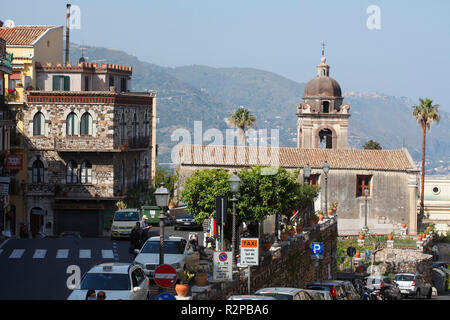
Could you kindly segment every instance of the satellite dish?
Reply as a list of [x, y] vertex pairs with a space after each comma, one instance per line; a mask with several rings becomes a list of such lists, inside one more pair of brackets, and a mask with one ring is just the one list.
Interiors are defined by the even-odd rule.
[[15, 26], [15, 24], [13, 20], [12, 20], [9, 19], [5, 21], [3, 26], [7, 28], [14, 28]]

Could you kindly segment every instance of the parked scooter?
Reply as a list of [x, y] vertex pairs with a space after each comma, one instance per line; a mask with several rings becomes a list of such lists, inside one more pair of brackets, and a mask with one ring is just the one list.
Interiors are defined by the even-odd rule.
[[370, 288], [366, 286], [362, 288], [361, 300], [384, 300], [384, 296], [380, 290], [379, 289], [371, 288]]

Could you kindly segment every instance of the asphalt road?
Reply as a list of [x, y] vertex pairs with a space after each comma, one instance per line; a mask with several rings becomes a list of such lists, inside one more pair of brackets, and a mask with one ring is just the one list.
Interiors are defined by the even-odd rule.
[[[128, 240], [112, 240], [108, 238], [93, 238], [71, 239], [45, 238], [43, 239], [10, 239], [0, 243], [0, 300], [64, 300], [70, 295], [71, 291], [67, 286], [73, 283], [73, 279], [78, 269], [81, 277], [94, 265], [106, 262], [132, 262], [134, 257], [129, 252], [130, 244]], [[166, 227], [165, 234], [188, 237], [190, 231], [174, 231], [172, 227]], [[152, 227], [151, 236], [159, 236], [159, 227]], [[202, 231], [196, 231], [199, 236], [199, 244], [203, 239]]]

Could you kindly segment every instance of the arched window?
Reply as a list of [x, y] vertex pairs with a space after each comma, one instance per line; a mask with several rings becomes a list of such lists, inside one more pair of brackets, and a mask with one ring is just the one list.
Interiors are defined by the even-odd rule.
[[69, 161], [67, 165], [66, 172], [66, 183], [69, 184], [74, 184], [78, 183], [77, 164], [75, 161]]
[[123, 139], [125, 138], [126, 134], [126, 126], [125, 115], [122, 113], [120, 120], [120, 138]]
[[92, 164], [88, 161], [83, 161], [81, 165], [81, 170], [80, 179], [82, 184], [91, 184], [92, 182]]
[[122, 160], [121, 172], [122, 186], [122, 190], [126, 189], [125, 188], [126, 182], [126, 176], [125, 171], [126, 173], [125, 164], [124, 160]]
[[73, 112], [72, 112], [67, 116], [66, 121], [66, 135], [77, 135], [78, 133], [78, 119], [77, 115]]
[[45, 121], [45, 117], [44, 116], [41, 112], [37, 112], [34, 117], [33, 120], [33, 136], [44, 136]]
[[80, 130], [82, 135], [92, 135], [93, 130], [92, 129], [93, 124], [92, 117], [89, 112], [87, 112], [83, 114], [81, 118], [81, 130]]
[[38, 159], [34, 161], [32, 165], [32, 183], [44, 183], [44, 166], [41, 160]]
[[149, 130], [150, 126], [149, 123], [148, 114], [146, 111], [144, 119], [144, 136], [147, 137], [149, 136]]
[[144, 179], [145, 181], [148, 180], [149, 176], [149, 171], [148, 158], [144, 158]]
[[134, 161], [134, 171], [133, 169], [134, 175], [134, 187], [136, 188], [138, 185], [138, 171], [139, 173], [138, 162], [136, 158]]
[[137, 115], [138, 114], [134, 113], [132, 127], [133, 128], [132, 135], [133, 139], [136, 139], [138, 136], [138, 126]]

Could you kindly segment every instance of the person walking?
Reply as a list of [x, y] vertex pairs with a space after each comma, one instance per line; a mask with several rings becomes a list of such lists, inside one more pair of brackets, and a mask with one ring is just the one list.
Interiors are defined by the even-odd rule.
[[141, 250], [143, 243], [143, 229], [142, 231], [140, 222], [136, 222], [135, 226], [132, 230], [130, 236], [130, 240], [131, 244], [130, 249], [130, 253], [133, 253], [135, 258], [136, 256], [135, 249]]
[[140, 224], [141, 230], [143, 230], [143, 236], [142, 234], [143, 242], [143, 243], [148, 239], [149, 235], [149, 231], [152, 227], [152, 226], [148, 224], [147, 219], [148, 221], [148, 217], [145, 215], [143, 215]]
[[97, 299], [96, 295], [95, 290], [91, 289], [89, 289], [86, 294], [86, 296], [85, 300], [97, 300]]

